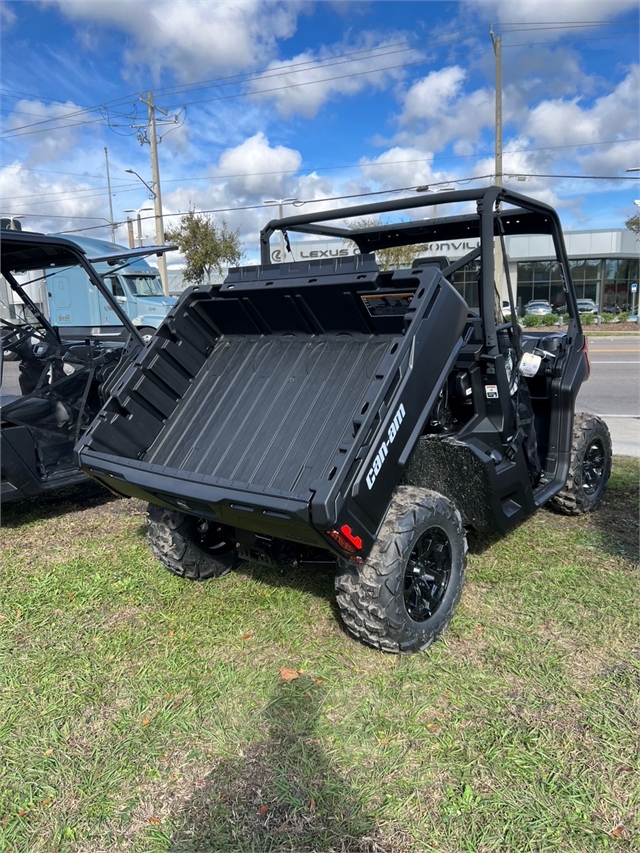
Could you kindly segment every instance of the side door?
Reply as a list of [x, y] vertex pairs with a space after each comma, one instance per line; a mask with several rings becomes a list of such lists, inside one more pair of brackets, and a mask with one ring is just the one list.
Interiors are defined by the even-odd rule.
[[[104, 277], [105, 284], [111, 291], [125, 313], [130, 317], [132, 316], [127, 293], [119, 276], [114, 275]], [[121, 325], [119, 318], [115, 314], [113, 309], [101, 296], [101, 319], [102, 325]]]

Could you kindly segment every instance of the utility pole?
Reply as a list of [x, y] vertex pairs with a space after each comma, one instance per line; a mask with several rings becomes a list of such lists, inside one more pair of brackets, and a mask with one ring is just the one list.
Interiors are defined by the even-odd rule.
[[[155, 106], [152, 92], [148, 92], [146, 101], [141, 95], [140, 99], [148, 108], [148, 117], [150, 133], [149, 139], [151, 156], [152, 182], [154, 193], [155, 227], [157, 245], [163, 245], [165, 241], [163, 221], [160, 180], [158, 159], [155, 110], [160, 110], [166, 117], [167, 111]], [[169, 295], [166, 256], [163, 254], [158, 257], [158, 265], [164, 293]]]
[[127, 216], [126, 224], [127, 224], [129, 247], [131, 249], [135, 248], [135, 244], [133, 227], [133, 223], [131, 218]]
[[108, 193], [110, 217], [110, 221], [111, 237], [112, 243], [115, 243], [115, 232], [116, 226], [114, 220], [113, 213], [112, 198], [109, 167], [108, 154], [108, 150], [105, 145], [104, 149], [106, 164], [106, 173]]
[[[502, 138], [502, 48], [500, 35], [495, 36], [491, 25], [490, 33], [495, 56], [495, 185], [502, 187], [503, 183]], [[503, 268], [504, 263], [502, 253], [502, 246], [499, 238], [495, 243], [495, 250], [494, 254], [495, 260], [495, 283], [501, 302], [503, 298], [502, 288]], [[498, 202], [498, 211], [500, 206]]]

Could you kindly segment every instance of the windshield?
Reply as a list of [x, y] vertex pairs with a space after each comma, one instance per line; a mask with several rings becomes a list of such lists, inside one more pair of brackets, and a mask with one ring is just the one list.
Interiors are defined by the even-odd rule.
[[135, 297], [160, 297], [164, 296], [161, 281], [158, 275], [126, 275], [124, 277], [130, 290]]

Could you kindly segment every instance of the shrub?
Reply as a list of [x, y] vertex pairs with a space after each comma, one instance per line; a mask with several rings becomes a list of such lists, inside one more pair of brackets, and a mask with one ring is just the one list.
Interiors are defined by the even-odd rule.
[[540, 319], [540, 325], [545, 326], [557, 325], [557, 316], [553, 313], [542, 316]]
[[618, 319], [622, 322], [627, 321], [631, 315], [630, 312], [620, 312], [618, 315]]
[[614, 321], [615, 319], [615, 315], [611, 313], [604, 312], [601, 316], [602, 322], [606, 323], [610, 323]]
[[588, 326], [593, 324], [595, 320], [595, 316], [591, 312], [586, 314], [580, 314], [582, 325]]
[[536, 315], [525, 315], [524, 320], [524, 327], [532, 327], [539, 326], [544, 318], [540, 316]]
[[566, 325], [569, 322], [570, 316], [568, 313], [564, 313], [562, 316], [563, 321]]

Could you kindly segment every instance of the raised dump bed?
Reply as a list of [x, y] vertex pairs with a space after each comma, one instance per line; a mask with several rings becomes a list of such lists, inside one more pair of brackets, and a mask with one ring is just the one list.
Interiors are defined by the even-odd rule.
[[283, 268], [245, 268], [230, 276], [222, 289], [194, 289], [174, 309], [148, 349], [128, 371], [80, 447], [82, 462], [90, 473], [126, 493], [188, 510], [227, 524], [311, 544], [335, 545], [325, 531], [347, 523], [371, 543], [394, 487], [462, 341], [467, 315], [466, 304], [434, 264], [392, 273], [380, 272], [372, 258], [357, 257], [288, 265]]

